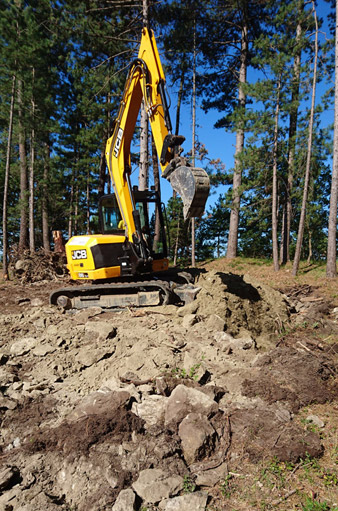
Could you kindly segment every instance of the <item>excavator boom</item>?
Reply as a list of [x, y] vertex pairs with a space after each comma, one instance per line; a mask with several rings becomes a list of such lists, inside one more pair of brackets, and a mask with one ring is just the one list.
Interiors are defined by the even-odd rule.
[[171, 134], [172, 129], [165, 91], [165, 78], [153, 32], [144, 27], [142, 34], [138, 57], [132, 64], [128, 76], [112, 136], [108, 139], [106, 149], [106, 156], [108, 167], [121, 212], [126, 228], [126, 233], [130, 241], [136, 229], [133, 211], [135, 210], [130, 189], [129, 175], [131, 170], [130, 153], [130, 147], [142, 99], [149, 119], [160, 163], [162, 174], [170, 183], [172, 187], [182, 198], [185, 218], [198, 216], [202, 216], [209, 191], [209, 178], [206, 172], [202, 169], [191, 167], [187, 161], [179, 156], [179, 146], [184, 141], [184, 137]]

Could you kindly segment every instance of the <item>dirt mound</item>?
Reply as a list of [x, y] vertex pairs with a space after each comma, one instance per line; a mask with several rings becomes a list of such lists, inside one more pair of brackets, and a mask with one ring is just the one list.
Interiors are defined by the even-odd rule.
[[[332, 333], [329, 344], [314, 341], [295, 330], [294, 336], [278, 333], [292, 322], [289, 301], [285, 296], [244, 276], [214, 272], [200, 274], [197, 284], [201, 287], [196, 301], [183, 307], [167, 306], [144, 309], [105, 312], [98, 308], [65, 312], [49, 306], [13, 305], [13, 311], [0, 315], [0, 418], [1, 426], [0, 509], [30, 511], [71, 510], [116, 511], [188, 509], [185, 491], [194, 492], [193, 509], [222, 508], [223, 504], [219, 488], [225, 488], [232, 470], [236, 473], [249, 463], [276, 459], [295, 464], [306, 458], [325, 455], [320, 431], [307, 429], [297, 422], [298, 414], [306, 404], [332, 402], [337, 396], [335, 381], [338, 360]], [[9, 283], [10, 294], [14, 296], [23, 289], [33, 301], [35, 292], [47, 303], [49, 291], [45, 285], [45, 299], [41, 287], [34, 285], [16, 287]]]
[[288, 303], [283, 295], [269, 287], [258, 282], [246, 275], [238, 275], [230, 273], [216, 272], [200, 273], [197, 283], [201, 288], [196, 300], [192, 305], [188, 306], [196, 313], [206, 316], [213, 314], [219, 315], [225, 322], [225, 330], [233, 336], [237, 336], [247, 331], [256, 338], [265, 334], [274, 334], [280, 332], [284, 326], [288, 323], [290, 315]]

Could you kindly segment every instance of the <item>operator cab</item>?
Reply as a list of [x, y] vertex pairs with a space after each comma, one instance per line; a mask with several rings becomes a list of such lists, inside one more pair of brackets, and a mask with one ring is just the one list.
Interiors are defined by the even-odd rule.
[[[139, 214], [142, 233], [143, 238], [153, 259], [162, 259], [167, 257], [167, 246], [162, 209], [163, 205], [160, 200], [158, 193], [152, 190], [142, 191], [134, 189], [133, 196], [135, 207]], [[99, 212], [100, 232], [103, 234], [108, 234], [123, 235], [125, 231], [125, 227], [115, 194], [109, 194], [101, 197], [99, 201]]]

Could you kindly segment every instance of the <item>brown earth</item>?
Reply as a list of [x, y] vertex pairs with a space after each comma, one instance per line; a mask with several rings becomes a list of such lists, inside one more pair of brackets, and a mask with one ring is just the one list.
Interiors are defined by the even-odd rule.
[[[309, 284], [283, 279], [272, 289], [256, 268], [249, 274], [218, 260], [199, 272], [196, 283], [201, 289], [194, 303], [182, 307], [166, 306], [143, 309], [130, 309], [105, 312], [98, 308], [65, 312], [48, 305], [49, 292], [65, 284], [65, 277], [58, 280], [26, 283], [3, 282], [0, 286], [0, 419], [1, 423], [0, 510], [30, 511], [55, 510], [183, 510], [202, 509], [215, 511], [237, 509], [301, 509], [309, 495], [313, 502], [325, 497], [327, 511], [337, 509], [338, 474], [334, 464], [338, 459], [337, 431], [338, 427], [337, 382], [338, 318], [334, 293], [313, 281]], [[325, 461], [325, 478], [319, 468], [312, 476], [321, 481], [313, 495], [307, 480], [295, 481], [295, 476], [306, 474], [307, 466], [314, 470], [316, 459]], [[184, 500], [187, 492], [195, 495], [196, 502]], [[285, 470], [289, 471], [281, 487], [280, 480]]]

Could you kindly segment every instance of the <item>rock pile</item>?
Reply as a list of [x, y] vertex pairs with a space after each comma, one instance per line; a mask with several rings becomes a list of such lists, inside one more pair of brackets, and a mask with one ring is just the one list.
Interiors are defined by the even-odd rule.
[[104, 312], [98, 308], [66, 313], [50, 306], [27, 307], [14, 313], [0, 315], [0, 394], [1, 426], [0, 508], [9, 511], [91, 510], [134, 511], [144, 510], [179, 511], [205, 511], [215, 503], [215, 488], [221, 484], [234, 464], [276, 456], [282, 460], [296, 461], [305, 455], [318, 456], [322, 453], [320, 435], [295, 426], [294, 416], [303, 405], [331, 400], [338, 394], [334, 382], [336, 350], [318, 350], [315, 355], [300, 345], [283, 344], [276, 332], [290, 317], [285, 297], [264, 286], [214, 273], [200, 276], [201, 290], [195, 302], [182, 308], [166, 306], [147, 309]]

